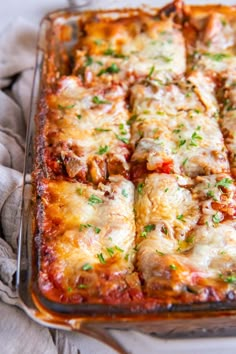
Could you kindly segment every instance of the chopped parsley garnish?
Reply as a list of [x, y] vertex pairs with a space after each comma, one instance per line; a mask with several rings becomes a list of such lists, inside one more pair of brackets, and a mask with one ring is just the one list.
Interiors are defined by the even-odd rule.
[[194, 239], [194, 235], [190, 236], [188, 236], [185, 241], [185, 242], [189, 244], [193, 243]]
[[230, 283], [235, 283], [236, 281], [236, 276], [230, 275], [232, 276], [227, 276], [224, 280], [225, 282]]
[[155, 70], [155, 66], [152, 66], [148, 74], [148, 78], [152, 78], [151, 77]]
[[115, 53], [113, 56], [116, 58], [128, 59], [129, 57], [129, 56], [119, 53]]
[[86, 59], [85, 65], [86, 67], [91, 65], [93, 62], [93, 58], [91, 56], [87, 56]]
[[[88, 223], [89, 224], [80, 224], [79, 229], [79, 231], [83, 231], [84, 229], [93, 227], [93, 225], [92, 225]], [[96, 234], [100, 233], [101, 229], [97, 227], [94, 227], [94, 230]]]
[[90, 265], [92, 264], [86, 263], [82, 266], [82, 270], [87, 271], [92, 269], [94, 268]]
[[178, 267], [174, 264], [170, 264], [169, 267], [171, 270], [176, 270], [177, 268]]
[[114, 73], [118, 73], [120, 70], [116, 64], [114, 63], [113, 62], [110, 66], [105, 69], [101, 69], [97, 75], [98, 76], [100, 76], [106, 73], [110, 73], [110, 74]]
[[129, 254], [126, 254], [124, 258], [126, 262], [127, 260], [128, 262], [129, 257]]
[[79, 114], [75, 116], [78, 117], [76, 118], [80, 120], [82, 117], [83, 116]]
[[177, 215], [176, 219], [177, 217], [177, 221], [178, 220], [185, 222], [184, 217], [184, 215], [182, 214], [178, 215]]
[[128, 139], [118, 135], [119, 134], [115, 134], [116, 138], [126, 144], [130, 143], [129, 142], [129, 140]]
[[110, 130], [110, 129], [96, 128], [95, 127], [95, 131], [100, 132], [109, 132]]
[[226, 26], [227, 25], [227, 21], [224, 19], [222, 19], [221, 22], [222, 26]]
[[181, 132], [181, 129], [175, 129], [174, 128], [173, 133], [177, 134]]
[[97, 45], [101, 45], [103, 42], [103, 40], [101, 39], [98, 39], [94, 40], [94, 43]]
[[169, 62], [173, 61], [173, 58], [165, 56], [161, 56], [160, 58], [164, 61], [168, 63]]
[[105, 264], [106, 262], [102, 253], [98, 254], [97, 253], [97, 258], [98, 256], [99, 261], [101, 264]]
[[79, 195], [82, 195], [83, 191], [81, 188], [77, 188], [76, 191]]
[[142, 237], [146, 238], [147, 234], [152, 231], [155, 230], [155, 224], [151, 224], [144, 226], [144, 227], [143, 231], [144, 230], [141, 234], [141, 238]]
[[71, 286], [70, 288], [69, 286], [67, 289], [68, 292], [71, 292], [72, 290]]
[[115, 249], [120, 252], [124, 252], [124, 250], [117, 246], [115, 246]]
[[88, 204], [92, 205], [99, 204], [103, 203], [103, 200], [95, 195], [92, 194], [89, 198], [88, 203]]
[[127, 134], [127, 130], [126, 132], [125, 127], [123, 123], [121, 123], [120, 125], [119, 123], [119, 128], [121, 136], [122, 135], [126, 135]]
[[105, 50], [103, 54], [106, 55], [114, 55], [114, 50], [111, 48], [109, 48]]
[[161, 230], [165, 235], [168, 235], [168, 230], [164, 225]]
[[203, 140], [202, 139], [202, 137], [196, 132], [198, 131], [202, 128], [199, 126], [198, 126], [195, 132], [194, 131], [191, 137], [191, 142], [190, 140], [189, 146], [197, 146], [197, 141]]
[[188, 91], [185, 95], [185, 97], [191, 97], [192, 93], [191, 90], [189, 93]]
[[60, 104], [58, 104], [58, 108], [62, 110], [71, 109], [76, 106], [74, 105], [76, 104], [72, 104], [70, 105], [64, 106]]
[[144, 186], [144, 183], [139, 183], [137, 187], [138, 194], [142, 194]]
[[178, 144], [179, 147], [183, 146], [186, 142], [186, 140], [182, 139], [179, 141], [179, 146]]
[[80, 289], [86, 289], [88, 286], [89, 285], [83, 284], [79, 284], [78, 287]]
[[122, 189], [122, 195], [127, 198], [128, 198], [128, 194], [126, 190], [124, 189]]
[[98, 97], [99, 96], [94, 96], [92, 100], [93, 103], [98, 104], [111, 104], [111, 102], [107, 100], [103, 100]]
[[216, 183], [216, 187], [220, 187], [220, 186], [222, 187], [229, 188], [233, 182], [233, 180], [228, 178], [223, 178], [223, 179]]
[[161, 252], [158, 250], [156, 250], [156, 253], [161, 256], [164, 256], [166, 254], [162, 252]]
[[134, 115], [133, 114], [127, 122], [128, 125], [130, 125], [135, 121], [138, 116], [139, 115], [135, 114]]
[[217, 61], [217, 62], [222, 61], [222, 60], [230, 57], [230, 55], [226, 53], [203, 53], [203, 55], [208, 57], [212, 60]]
[[185, 158], [183, 162], [182, 161], [182, 166], [185, 166], [186, 162], [187, 164], [188, 158]]
[[216, 214], [214, 214], [212, 218], [213, 222], [217, 224], [220, 223], [221, 219], [219, 213], [218, 215], [218, 211]]
[[92, 227], [92, 225], [90, 224], [80, 224], [79, 229], [79, 231], [83, 231], [84, 229]]
[[125, 55], [120, 53], [116, 53], [112, 48], [107, 48], [109, 49], [105, 50], [103, 54], [109, 56], [113, 56], [115, 58], [121, 58], [126, 59], [129, 57]]
[[213, 191], [211, 190], [210, 189], [207, 193], [207, 197], [214, 198], [214, 196], [215, 196]]
[[109, 146], [105, 145], [106, 146], [100, 146], [98, 151], [97, 154], [102, 155], [108, 152], [109, 150]]
[[221, 274], [220, 272], [219, 277], [225, 282], [231, 284], [236, 282], [236, 277], [235, 275], [231, 275], [223, 276], [222, 272]]
[[163, 191], [166, 193], [169, 189], [170, 188], [167, 188]]
[[108, 253], [111, 257], [113, 256], [115, 252], [113, 248], [111, 246], [110, 248], [106, 248], [106, 249]]

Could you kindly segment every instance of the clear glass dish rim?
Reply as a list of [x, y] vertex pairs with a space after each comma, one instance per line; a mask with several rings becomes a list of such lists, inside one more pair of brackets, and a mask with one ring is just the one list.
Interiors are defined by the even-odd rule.
[[[52, 26], [54, 21], [62, 19], [67, 21], [78, 16], [80, 12], [86, 10], [91, 11], [91, 9], [83, 6], [70, 9], [64, 9], [52, 12], [46, 15], [42, 20], [38, 36], [38, 42], [33, 85], [31, 99], [31, 108], [27, 126], [27, 131], [25, 161], [22, 200], [22, 209], [18, 253], [18, 268], [16, 282], [17, 288], [21, 302], [25, 310], [32, 317], [44, 323], [48, 325], [47, 312], [49, 316], [55, 317], [61, 316], [61, 320], [55, 320], [53, 327], [61, 326], [61, 321], [66, 318], [66, 322], [70, 319], [82, 318], [90, 322], [93, 314], [93, 322], [99, 321], [110, 323], [110, 329], [114, 320], [125, 318], [128, 322], [133, 323], [140, 320], [144, 323], [153, 320], [161, 323], [161, 318], [166, 317], [174, 318], [187, 317], [217, 317], [223, 315], [236, 315], [236, 301], [209, 302], [189, 304], [178, 304], [170, 306], [167, 305], [163, 306], [159, 305], [155, 309], [143, 310], [138, 305], [136, 310], [134, 306], [91, 304], [63, 304], [51, 301], [45, 298], [40, 292], [35, 281], [32, 282], [32, 274], [35, 270], [32, 261], [32, 240], [33, 236], [31, 231], [32, 219], [29, 191], [31, 184], [31, 180], [29, 177], [33, 170], [34, 142], [34, 118], [36, 113], [42, 82], [43, 63], [45, 52], [41, 44], [49, 27]], [[34, 297], [37, 297], [39, 308], [35, 304]], [[23, 260], [23, 254], [26, 256]]]

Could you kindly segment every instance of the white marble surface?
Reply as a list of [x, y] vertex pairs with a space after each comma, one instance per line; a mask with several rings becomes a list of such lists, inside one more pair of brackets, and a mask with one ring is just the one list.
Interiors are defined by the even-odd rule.
[[[167, 341], [151, 338], [141, 335], [136, 335], [134, 334], [130, 336], [129, 350], [135, 347], [140, 349], [134, 353], [132, 350], [132, 354], [140, 354], [144, 352], [151, 354], [219, 354], [223, 353], [228, 354], [236, 354], [236, 338], [201, 339], [187, 340], [171, 340]], [[39, 24], [41, 19], [47, 12], [66, 7], [68, 3], [66, 0], [0, 0], [0, 30], [15, 19], [20, 16], [28, 19], [35, 24]], [[114, 352], [94, 340], [88, 340], [86, 336], [82, 336], [81, 341], [83, 342], [84, 348], [88, 349], [80, 354], [109, 354]], [[164, 0], [146, 1], [142, 1], [142, 2], [160, 5], [165, 2]], [[221, 1], [225, 4], [233, 4], [235, 1]], [[199, 0], [198, 3], [204, 4], [206, 1]], [[123, 3], [127, 4], [134, 1], [126, 1]], [[218, 2], [220, 1], [209, 0], [207, 2]], [[189, 3], [194, 2], [198, 1], [186, 1]], [[16, 351], [15, 354], [21, 354]]]

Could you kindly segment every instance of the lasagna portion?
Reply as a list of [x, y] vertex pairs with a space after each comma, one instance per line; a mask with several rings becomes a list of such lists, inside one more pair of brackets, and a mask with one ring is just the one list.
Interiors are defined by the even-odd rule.
[[161, 301], [167, 297], [172, 302], [177, 302], [179, 298], [189, 301], [207, 301], [211, 299], [218, 300], [224, 298], [226, 291], [231, 288], [231, 284], [234, 283], [236, 266], [235, 258], [236, 254], [235, 209], [236, 204], [235, 197], [236, 188], [230, 175], [222, 174], [207, 176], [200, 176], [193, 179], [182, 177], [178, 175], [162, 174], [153, 173], [147, 177], [137, 186], [135, 203], [136, 219], [137, 266], [142, 275], [145, 291], [148, 296], [157, 298]]
[[127, 299], [131, 298], [129, 282], [133, 283], [131, 274], [134, 270], [133, 262], [134, 256], [135, 226], [133, 210], [134, 192], [134, 187], [131, 182], [120, 176], [110, 178], [105, 185], [100, 183], [97, 188], [81, 183], [72, 183], [65, 181], [59, 181], [45, 180], [42, 196], [44, 211], [44, 220], [42, 226], [42, 238], [41, 255], [40, 286], [43, 292], [48, 293], [51, 298], [62, 301], [81, 302], [83, 298], [106, 298], [108, 302], [112, 300], [116, 301], [123, 297]]
[[212, 93], [213, 90], [207, 80], [203, 80], [204, 88], [199, 90], [197, 87], [198, 81], [197, 74], [177, 84], [172, 83], [164, 85], [153, 82], [146, 84], [137, 84], [132, 87], [133, 123], [131, 129], [131, 143], [135, 149], [131, 159], [134, 178], [138, 177], [145, 171], [151, 171], [182, 174], [191, 177], [202, 175], [207, 175], [216, 173], [229, 172], [229, 167], [226, 148], [223, 139], [215, 114], [218, 108], [217, 102]]
[[[34, 174], [36, 197], [35, 243], [39, 266], [38, 284], [41, 292], [47, 298], [60, 303], [103, 303], [141, 306], [149, 309], [153, 306], [214, 301], [234, 300], [236, 296], [236, 163], [236, 100], [235, 9], [222, 6], [194, 7], [186, 6], [179, 0], [161, 10], [145, 11], [139, 9], [119, 12], [89, 12], [78, 15], [79, 31], [78, 42], [70, 53], [71, 60], [66, 75], [57, 71], [52, 86], [48, 85], [42, 95], [41, 106], [36, 121], [38, 132], [36, 150], [37, 154]], [[51, 66], [54, 58], [48, 57]]]
[[62, 77], [58, 82], [58, 87], [55, 93], [50, 94], [47, 98], [48, 106], [48, 112], [44, 129], [46, 138], [46, 148], [45, 152], [47, 168], [50, 175], [59, 177], [63, 174], [69, 178], [84, 181], [90, 180], [95, 184], [105, 181], [108, 176], [117, 175], [122, 175], [128, 178], [129, 170], [128, 162], [130, 154], [129, 146], [130, 132], [130, 128], [127, 123], [129, 116], [125, 101], [125, 92], [121, 85], [115, 84], [110, 87], [103, 86], [87, 88], [83, 85], [78, 77], [74, 76]]

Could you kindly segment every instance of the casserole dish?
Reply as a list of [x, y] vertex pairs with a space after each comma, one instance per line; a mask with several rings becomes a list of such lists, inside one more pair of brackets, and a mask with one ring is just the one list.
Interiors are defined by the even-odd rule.
[[[62, 294], [51, 290], [49, 282], [45, 281], [45, 275], [48, 276], [48, 251], [46, 256], [42, 252], [42, 245], [43, 235], [52, 231], [44, 230], [45, 220], [45, 215], [52, 219], [59, 209], [51, 209], [51, 204], [55, 205], [54, 200], [65, 198], [59, 208], [66, 205], [67, 200], [71, 200], [71, 193], [68, 195], [68, 182], [74, 188], [73, 192], [79, 194], [73, 207], [77, 214], [76, 205], [81, 206], [79, 212], [82, 216], [83, 205], [80, 204], [81, 188], [89, 189], [88, 185], [91, 181], [95, 187], [89, 191], [87, 203], [91, 207], [88, 212], [96, 210], [94, 205], [101, 204], [109, 204], [105, 198], [110, 192], [106, 183], [98, 178], [98, 174], [93, 175], [90, 168], [89, 180], [77, 175], [71, 167], [71, 152], [66, 151], [60, 152], [60, 156], [54, 155], [53, 149], [51, 161], [57, 162], [56, 170], [48, 164], [48, 160], [43, 157], [49, 150], [45, 149], [45, 118], [48, 114], [45, 108], [45, 97], [49, 99], [55, 109], [63, 112], [63, 120], [66, 116], [65, 111], [75, 114], [80, 122], [81, 118], [80, 111], [74, 112], [75, 104], [70, 102], [63, 89], [67, 89], [68, 81], [63, 82], [69, 78], [72, 85], [77, 84], [76, 79], [70, 77], [71, 70], [71, 55], [77, 47], [77, 51], [74, 55], [75, 63], [73, 63], [73, 76], [81, 76], [81, 60], [86, 59], [85, 67], [90, 66], [93, 74], [98, 81], [98, 85], [107, 84], [107, 74], [117, 74], [118, 78], [112, 80], [122, 80], [124, 90], [131, 84], [133, 89], [129, 89], [132, 103], [133, 116], [150, 115], [142, 99], [150, 94], [154, 95], [157, 89], [155, 85], [168, 86], [168, 93], [174, 92], [170, 102], [165, 103], [166, 91], [158, 105], [158, 116], [168, 115], [177, 116], [175, 125], [168, 129], [179, 135], [174, 143], [181, 151], [171, 151], [167, 165], [165, 160], [157, 170], [155, 165], [154, 173], [150, 163], [147, 169], [153, 172], [149, 175], [145, 170], [145, 183], [136, 172], [144, 165], [143, 155], [139, 156], [138, 147], [142, 151], [142, 146], [139, 141], [141, 136], [142, 143], [150, 143], [150, 139], [156, 140], [160, 137], [151, 136], [147, 128], [150, 123], [150, 116], [146, 126], [144, 117], [137, 125], [135, 121], [131, 122], [132, 130], [130, 143], [136, 149], [131, 160], [131, 170], [132, 178], [136, 185], [138, 195], [135, 201], [139, 220], [144, 213], [142, 207], [145, 203], [142, 193], [148, 193], [148, 187], [152, 190], [163, 188], [165, 195], [160, 195], [161, 201], [167, 196], [166, 206], [171, 202], [171, 194], [169, 190], [176, 188], [184, 194], [180, 199], [180, 204], [186, 205], [184, 211], [178, 212], [175, 217], [175, 228], [182, 230], [191, 223], [197, 223], [200, 218], [199, 213], [200, 207], [195, 207], [194, 198], [206, 202], [206, 197], [216, 199], [218, 194], [224, 195], [227, 211], [217, 209], [210, 215], [210, 225], [206, 224], [207, 228], [211, 227], [215, 230], [215, 224], [219, 224], [225, 217], [227, 222], [231, 223], [234, 218], [234, 213], [232, 214], [233, 203], [231, 193], [234, 184], [230, 171], [226, 156], [225, 148], [215, 122], [214, 118], [218, 119], [218, 111], [214, 108], [218, 106], [214, 97], [212, 98], [211, 85], [206, 99], [199, 100], [196, 96], [201, 96], [199, 84], [206, 77], [188, 76], [188, 82], [179, 80], [171, 86], [170, 82], [173, 78], [169, 76], [170, 72], [178, 78], [185, 70], [182, 60], [185, 54], [182, 50], [183, 43], [180, 38], [179, 26], [184, 22], [182, 16], [192, 16], [187, 7], [183, 9], [180, 2], [176, 0], [175, 4], [165, 7], [160, 14], [153, 10], [138, 10], [101, 12], [94, 14], [76, 10], [70, 11], [66, 10], [53, 13], [47, 16], [43, 21], [39, 38], [39, 44], [32, 101], [32, 112], [28, 128], [27, 147], [25, 171], [25, 178], [23, 196], [21, 232], [19, 243], [19, 269], [17, 280], [19, 294], [26, 312], [39, 322], [53, 327], [79, 330], [85, 332], [97, 333], [100, 337], [107, 341], [106, 336], [102, 330], [104, 328], [133, 328], [158, 334], [159, 336], [200, 335], [217, 335], [227, 328], [227, 334], [234, 334], [235, 316], [234, 275], [233, 271], [227, 272], [221, 271], [221, 267], [217, 262], [217, 273], [220, 268], [216, 282], [212, 283], [210, 292], [208, 284], [195, 282], [196, 288], [191, 285], [185, 285], [185, 293], [171, 289], [165, 284], [157, 291], [165, 296], [156, 295], [156, 288], [164, 278], [164, 274], [168, 273], [166, 279], [170, 284], [173, 277], [175, 285], [179, 286], [180, 282], [179, 278], [172, 274], [177, 274], [176, 270], [182, 266], [180, 258], [176, 257], [168, 259], [168, 272], [165, 267], [164, 272], [159, 271], [162, 275], [157, 284], [155, 279], [149, 285], [149, 281], [153, 276], [153, 269], [148, 270], [149, 274], [145, 280], [145, 270], [141, 279], [145, 282], [145, 291], [148, 295], [143, 299], [139, 292], [132, 292], [132, 297], [129, 291], [129, 301], [122, 299], [119, 292], [115, 299], [110, 297], [104, 301], [103, 292], [86, 295], [87, 282], [76, 282], [76, 292], [71, 285], [66, 284], [68, 294], [63, 298]], [[101, 16], [101, 23], [108, 21], [108, 17], [114, 21], [118, 18], [124, 17], [119, 21], [125, 23], [124, 28], [130, 27], [126, 20], [130, 17], [138, 21], [145, 21], [141, 24], [149, 27], [149, 18], [164, 16], [164, 24], [170, 18], [175, 23], [173, 33], [170, 28], [159, 31], [161, 36], [166, 36], [166, 32], [173, 37], [164, 38], [164, 43], [169, 45], [179, 56], [173, 58], [166, 54], [171, 49], [165, 48], [164, 55], [159, 53], [154, 65], [148, 62], [148, 68], [139, 67], [137, 63], [132, 63], [132, 67], [136, 70], [135, 74], [129, 75], [129, 62], [133, 52], [128, 48], [126, 53], [114, 51], [113, 47], [101, 47], [106, 61], [101, 63], [101, 58], [96, 58], [97, 64], [94, 68], [95, 55], [99, 56], [100, 52], [90, 48], [89, 55], [81, 54], [80, 42], [77, 42], [81, 32], [81, 22], [89, 23], [90, 30], [93, 26], [97, 29]], [[188, 53], [191, 58], [187, 64], [187, 70], [191, 71], [193, 65], [205, 73], [211, 70], [211, 66], [215, 65], [214, 72], [221, 72], [221, 68], [216, 64], [229, 65], [224, 61], [230, 59], [231, 53], [210, 52], [208, 38], [206, 40], [206, 48], [193, 48], [192, 43], [192, 38], [187, 32], [185, 35], [186, 41], [189, 46]], [[161, 212], [159, 208], [153, 221], [154, 209], [148, 221], [137, 223], [138, 232], [137, 243], [140, 247], [144, 246], [144, 253], [146, 252], [147, 238], [152, 236], [152, 232], [157, 231], [158, 225], [157, 221]], [[101, 98], [101, 93], [96, 91], [96, 86], [91, 86], [92, 95], [88, 89], [84, 94], [79, 84], [80, 91], [76, 91], [76, 97], [81, 98], [81, 102], [90, 95], [95, 106], [101, 104], [105, 106], [112, 104], [116, 105], [121, 103], [114, 103], [120, 93], [116, 91], [106, 93]], [[115, 133], [116, 140], [121, 141], [127, 146], [128, 132], [129, 128], [126, 124], [127, 110], [123, 104], [118, 113], [122, 116], [118, 122], [118, 129]], [[120, 263], [120, 256], [124, 251], [120, 244], [109, 245], [105, 246], [108, 254], [104, 256], [100, 249], [95, 253], [102, 266], [110, 262], [109, 256], [114, 260], [114, 252]], [[93, 232], [93, 237], [102, 233], [100, 225], [80, 221], [77, 227], [80, 233]], [[154, 254], [149, 252], [147, 256], [154, 264], [157, 258], [162, 260], [158, 263], [165, 264], [166, 255], [161, 244], [155, 245]], [[227, 131], [228, 126], [224, 126], [226, 119], [221, 123], [223, 133], [227, 135], [227, 144], [231, 165], [231, 173], [234, 174], [233, 154], [234, 156], [233, 143]], [[121, 230], [122, 235], [128, 229], [134, 227], [129, 225], [131, 216], [125, 225], [125, 215], [130, 214], [130, 207], [126, 208], [122, 219], [115, 219], [116, 215], [120, 216], [121, 212], [113, 213], [115, 223], [125, 226], [125, 230]], [[178, 247], [178, 252], [188, 252], [193, 238], [193, 234], [188, 234], [188, 240], [179, 238]], [[128, 203], [128, 195], [132, 193], [123, 178], [120, 193], [121, 203]], [[117, 179], [113, 166], [108, 157], [108, 174], [112, 177], [109, 182], [113, 191], [116, 187]], [[220, 22], [224, 28], [224, 16], [229, 16], [229, 10], [225, 8], [206, 8], [207, 12], [214, 9], [221, 13]], [[190, 117], [182, 116], [182, 109], [179, 105], [183, 94], [185, 99], [190, 97], [185, 112], [190, 112]], [[224, 77], [219, 96], [223, 90], [223, 95], [228, 94], [227, 99], [230, 100], [230, 85], [226, 84], [228, 78]], [[96, 150], [96, 155], [105, 155], [108, 151], [108, 145], [101, 143], [97, 143]], [[227, 101], [221, 112], [226, 115], [234, 110], [233, 105]], [[136, 247], [132, 242], [122, 260], [123, 264], [130, 261], [130, 249]], [[91, 264], [83, 259], [79, 267], [86, 272], [91, 270]], [[212, 183], [217, 191], [208, 190], [202, 194], [203, 184]], [[56, 137], [50, 136], [50, 143], [47, 147], [55, 147], [55, 141], [62, 139], [59, 133]], [[105, 133], [116, 128], [104, 126], [96, 128], [96, 132]], [[126, 179], [129, 172], [123, 165], [117, 174]], [[122, 294], [126, 294], [122, 287], [123, 279], [115, 278], [114, 285], [120, 284], [118, 289], [122, 289]], [[119, 64], [122, 59], [127, 60], [127, 71], [123, 72]], [[184, 125], [187, 121], [191, 127], [191, 132], [180, 132]], [[207, 141], [207, 146], [212, 145], [211, 150], [206, 152], [202, 146], [202, 140]], [[211, 145], [207, 140], [212, 130], [216, 139], [216, 144], [211, 137]], [[193, 20], [197, 21], [202, 11], [196, 8], [193, 12], [197, 15]], [[150, 101], [149, 109], [152, 109], [152, 103], [157, 112], [156, 103], [159, 98], [155, 96], [155, 102]], [[121, 146], [115, 144], [112, 138], [110, 144], [114, 144], [114, 157], [117, 151]], [[162, 224], [160, 232], [168, 235], [166, 224]], [[197, 115], [197, 124], [192, 126], [192, 114]], [[99, 288], [103, 288], [104, 284], [101, 280], [102, 275], [98, 271], [99, 277]], [[63, 164], [63, 171], [57, 175], [58, 164]], [[51, 277], [57, 275], [57, 268], [51, 268]], [[109, 212], [105, 208], [102, 213], [104, 220]], [[96, 110], [96, 118], [100, 114], [98, 109], [92, 105], [92, 110]], [[144, 78], [137, 85], [135, 81], [140, 76]], [[96, 45], [100, 46], [102, 38], [96, 39]], [[53, 248], [56, 242], [56, 237], [51, 244], [46, 244]], [[212, 21], [218, 21], [214, 16], [209, 21], [209, 28]], [[62, 182], [59, 177], [66, 174], [66, 179]], [[212, 156], [211, 160], [204, 161], [205, 156]], [[188, 149], [183, 154], [183, 147], [188, 145]], [[35, 130], [33, 116], [36, 116], [36, 128]], [[89, 75], [84, 72], [85, 79], [89, 80]], [[105, 283], [109, 283], [110, 279], [105, 277]], [[91, 45], [84, 40], [84, 46]], [[230, 16], [235, 16], [232, 8]], [[118, 200], [113, 196], [113, 200], [118, 204]], [[225, 258], [220, 257], [221, 262], [225, 262]], [[113, 220], [108, 219], [107, 223], [111, 224]], [[60, 116], [56, 123], [58, 129]], [[156, 37], [151, 45], [155, 46]], [[156, 66], [161, 67], [160, 71], [156, 70]], [[204, 220], [204, 224], [209, 223], [208, 219]], [[200, 258], [194, 261], [200, 264]], [[173, 46], [178, 44], [178, 51]], [[105, 194], [98, 194], [105, 189]], [[115, 209], [115, 204], [108, 207]], [[143, 257], [140, 262], [142, 270]], [[57, 190], [58, 182], [60, 186], [58, 193]], [[188, 215], [188, 210], [191, 210], [191, 216]], [[86, 105], [88, 112], [91, 107]], [[64, 95], [68, 101], [63, 101]], [[112, 56], [112, 63], [108, 62]], [[159, 128], [162, 121], [158, 121]], [[51, 132], [55, 132], [50, 125]], [[175, 138], [171, 137], [171, 144]], [[107, 27], [104, 32], [107, 36]], [[48, 96], [47, 89], [51, 90]], [[156, 134], [155, 128], [151, 130]], [[214, 178], [213, 183], [209, 178]], [[203, 109], [205, 115], [201, 115]], [[103, 183], [102, 187], [96, 187]], [[198, 292], [198, 286], [202, 288]], [[131, 297], [136, 301], [130, 301]], [[161, 92], [160, 86], [157, 91]], [[60, 134], [63, 129], [59, 128]], [[165, 144], [169, 143], [168, 138]], [[191, 147], [195, 148], [194, 153]], [[125, 150], [124, 155], [128, 154]], [[57, 86], [59, 81], [59, 90]], [[217, 200], [213, 201], [217, 204]]]

